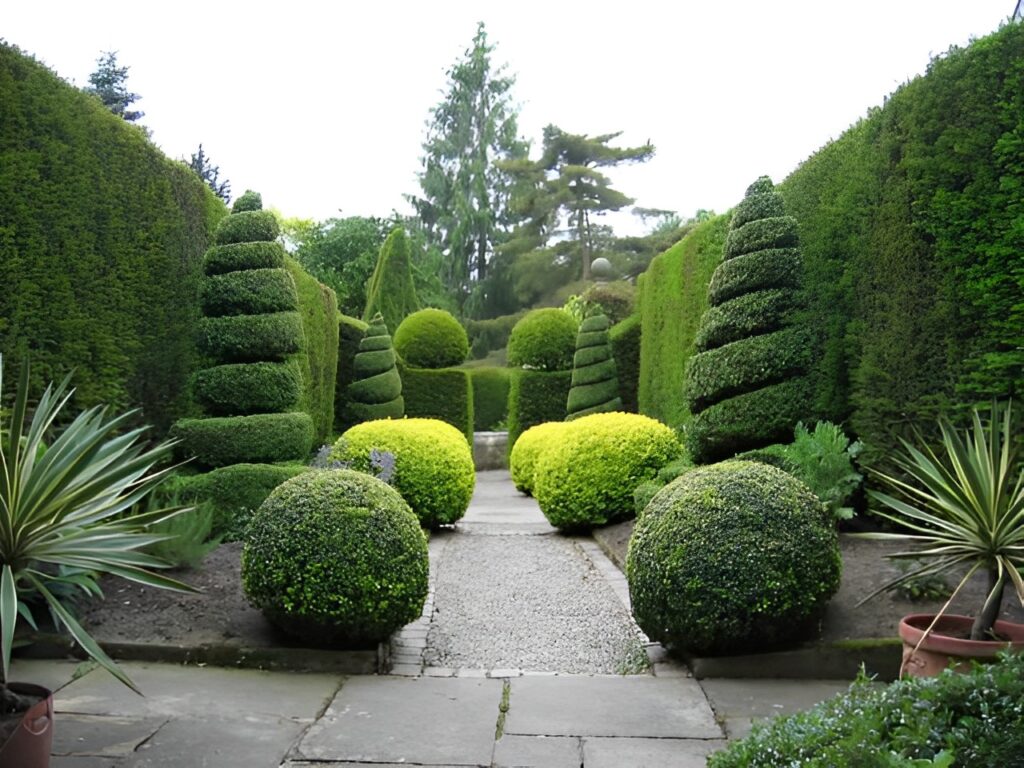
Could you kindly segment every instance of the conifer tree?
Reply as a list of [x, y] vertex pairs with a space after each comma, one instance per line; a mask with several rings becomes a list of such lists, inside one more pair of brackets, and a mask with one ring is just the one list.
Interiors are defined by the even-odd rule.
[[367, 295], [363, 318], [368, 323], [374, 315], [379, 312], [388, 328], [397, 328], [404, 318], [421, 307], [415, 289], [410, 258], [409, 240], [403, 228], [397, 226], [388, 236], [381, 248], [376, 266], [367, 286]]
[[609, 321], [604, 314], [599, 313], [586, 318], [581, 325], [577, 336], [570, 389], [567, 401], [567, 421], [594, 413], [622, 410], [616, 364], [608, 337]]

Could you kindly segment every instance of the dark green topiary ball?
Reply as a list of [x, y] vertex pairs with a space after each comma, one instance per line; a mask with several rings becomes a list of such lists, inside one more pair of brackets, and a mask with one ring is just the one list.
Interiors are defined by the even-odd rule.
[[427, 308], [413, 313], [405, 318], [398, 327], [393, 338], [394, 349], [406, 363], [414, 367], [427, 368], [442, 368], [456, 366], [464, 362], [469, 350], [468, 338], [464, 328], [453, 315], [441, 309]]
[[626, 568], [634, 615], [641, 629], [676, 652], [705, 655], [753, 652], [801, 639], [817, 632], [820, 616], [840, 582], [841, 560], [834, 523], [816, 496], [801, 482], [775, 467], [750, 462], [732, 461], [689, 470], [656, 494], [638, 521], [629, 546]]
[[251, 190], [246, 190], [240, 197], [235, 200], [232, 209], [232, 213], [236, 213], [262, 210], [262, 197], [258, 192]]
[[398, 492], [374, 477], [350, 470], [325, 470], [306, 472], [276, 487], [253, 517], [242, 557], [243, 586], [249, 601], [285, 632], [314, 644], [361, 645], [380, 641], [421, 614], [427, 593], [428, 556], [426, 539], [415, 517]]
[[572, 369], [578, 325], [572, 316], [558, 308], [545, 308], [531, 311], [513, 326], [507, 349], [507, 365], [547, 371], [566, 370]]

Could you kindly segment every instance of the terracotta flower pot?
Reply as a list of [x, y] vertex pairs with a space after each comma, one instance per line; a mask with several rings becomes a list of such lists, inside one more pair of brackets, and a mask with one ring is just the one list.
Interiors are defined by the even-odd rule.
[[965, 671], [970, 668], [970, 660], [993, 661], [1000, 651], [1009, 649], [1016, 653], [1024, 652], [1024, 625], [999, 620], [995, 621], [995, 631], [1009, 641], [978, 641], [968, 639], [974, 618], [957, 615], [943, 615], [922, 643], [920, 639], [934, 619], [934, 614], [912, 614], [903, 618], [899, 625], [899, 633], [903, 643], [903, 658], [900, 672], [901, 676], [935, 676], [952, 664], [958, 671]]
[[53, 699], [51, 691], [41, 686], [22, 683], [10, 683], [6, 686], [13, 692], [23, 695], [41, 697], [40, 701], [24, 713], [18, 726], [7, 741], [0, 746], [0, 766], [16, 766], [20, 768], [49, 768], [53, 734]]

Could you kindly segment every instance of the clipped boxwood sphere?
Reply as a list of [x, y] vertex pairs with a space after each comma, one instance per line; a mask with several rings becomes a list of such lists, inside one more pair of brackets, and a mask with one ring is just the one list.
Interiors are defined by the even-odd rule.
[[465, 330], [455, 317], [448, 312], [440, 309], [428, 308], [413, 313], [405, 318], [398, 327], [393, 338], [394, 349], [408, 365], [423, 368], [442, 368], [460, 365], [466, 359], [469, 349], [468, 338]]
[[509, 463], [511, 478], [517, 490], [531, 496], [534, 486], [536, 466], [539, 456], [551, 445], [557, 443], [568, 426], [567, 422], [546, 422], [532, 427], [523, 432], [515, 442], [509, 455]]
[[364, 644], [382, 640], [421, 614], [428, 588], [428, 556], [426, 539], [409, 507], [395, 490], [375, 478], [349, 470], [310, 471], [282, 483], [266, 499], [252, 518], [242, 556], [242, 582], [249, 601], [285, 632], [315, 644]]
[[585, 529], [634, 516], [633, 492], [641, 482], [652, 479], [663, 466], [681, 455], [682, 447], [672, 429], [651, 418], [635, 414], [612, 412], [595, 414], [569, 422], [558, 440], [540, 455], [535, 471], [533, 492], [545, 516], [552, 525], [565, 529]]
[[814, 634], [826, 603], [839, 587], [841, 562], [835, 525], [816, 496], [796, 478], [771, 466], [743, 461], [731, 461], [689, 470], [656, 494], [635, 526], [627, 557], [626, 569], [634, 615], [639, 626], [651, 637], [677, 652], [708, 655], [755, 652]]
[[572, 316], [558, 308], [544, 308], [528, 312], [512, 329], [507, 347], [507, 361], [509, 366], [549, 371], [570, 370], [573, 364], [578, 324]]
[[388, 482], [398, 490], [424, 527], [432, 528], [457, 521], [464, 515], [475, 487], [475, 469], [471, 451], [464, 435], [454, 427], [437, 419], [411, 418], [412, 419], [368, 421], [348, 429], [334, 445], [330, 458], [343, 462], [359, 471], [378, 473], [371, 463], [373, 451], [392, 454], [394, 464]]

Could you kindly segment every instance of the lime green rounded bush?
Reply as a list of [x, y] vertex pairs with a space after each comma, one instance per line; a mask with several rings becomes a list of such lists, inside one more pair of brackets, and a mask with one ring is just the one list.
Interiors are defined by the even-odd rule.
[[394, 349], [409, 366], [432, 369], [456, 366], [465, 361], [469, 350], [468, 338], [465, 330], [455, 317], [446, 311], [434, 308], [427, 308], [413, 313], [406, 317], [396, 329], [393, 339]]
[[754, 652], [814, 635], [826, 603], [839, 587], [841, 562], [834, 522], [814, 493], [788, 473], [767, 465], [742, 461], [731, 461], [689, 470], [656, 494], [637, 522], [628, 551], [626, 567], [634, 616], [648, 636], [683, 654], [712, 655]]
[[558, 440], [540, 455], [535, 471], [533, 492], [545, 516], [552, 525], [565, 529], [585, 529], [634, 516], [633, 492], [641, 482], [652, 479], [663, 466], [681, 455], [682, 448], [674, 432], [656, 420], [641, 415], [613, 412], [589, 415], [570, 422]]
[[457, 521], [465, 514], [475, 486], [475, 470], [471, 451], [464, 435], [457, 428], [436, 419], [410, 418], [410, 419], [368, 421], [348, 429], [334, 445], [330, 458], [342, 462], [354, 469], [365, 472], [374, 471], [371, 464], [373, 452], [391, 454], [394, 464], [389, 481], [404, 498], [424, 527], [432, 528]]
[[531, 311], [515, 324], [511, 332], [507, 348], [507, 365], [545, 371], [568, 370], [572, 368], [578, 324], [572, 316], [558, 308], [545, 308]]
[[393, 488], [366, 474], [348, 470], [323, 470], [304, 473], [281, 484], [268, 496], [252, 519], [242, 557], [242, 579], [247, 598], [283, 631], [314, 644], [359, 645], [380, 641], [420, 615], [427, 595], [429, 563], [426, 539], [408, 505]]
[[511, 478], [517, 490], [532, 496], [537, 461], [542, 453], [551, 445], [557, 443], [568, 426], [567, 422], [546, 422], [529, 428], [518, 437], [509, 454], [509, 463]]

